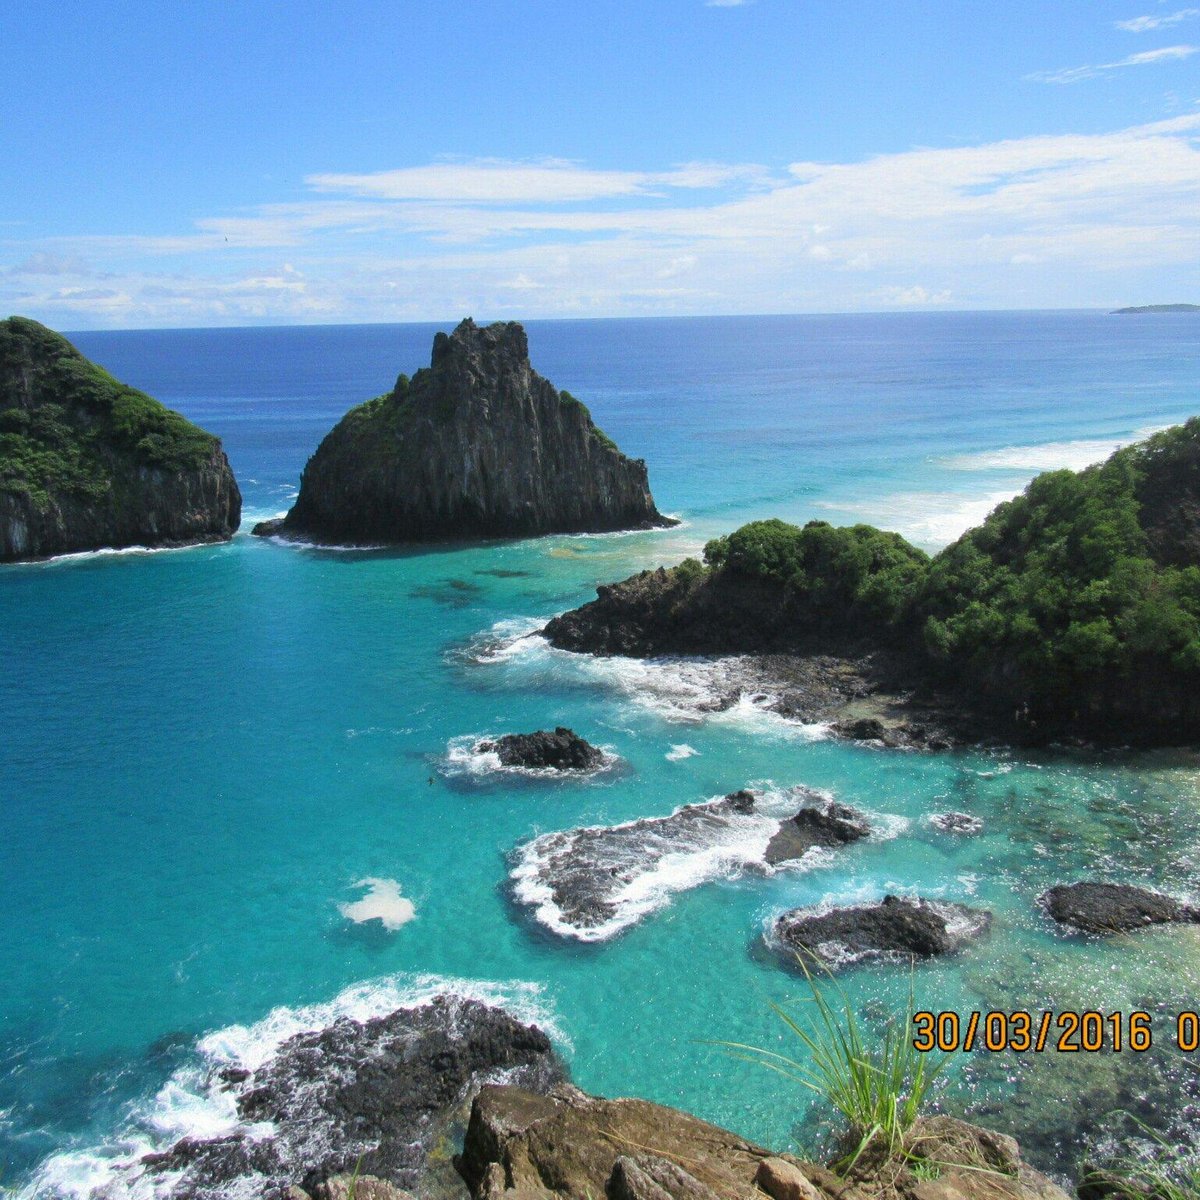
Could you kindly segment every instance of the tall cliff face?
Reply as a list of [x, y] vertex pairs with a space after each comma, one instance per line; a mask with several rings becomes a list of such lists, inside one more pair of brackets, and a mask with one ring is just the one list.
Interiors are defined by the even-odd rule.
[[139, 391], [124, 386], [79, 353], [66, 339], [34, 321], [14, 316], [0, 323], [0, 562], [109, 547], [182, 545], [230, 539], [240, 521], [241, 495], [219, 440]]
[[291, 534], [329, 543], [386, 543], [478, 537], [506, 537], [568, 532], [596, 532], [669, 525], [654, 506], [643, 461], [627, 459], [593, 422], [585, 406], [538, 375], [530, 366], [526, 334], [518, 323], [502, 323], [480, 328], [467, 318], [452, 334], [435, 336], [430, 368], [420, 370], [411, 381], [402, 375], [393, 392], [351, 410], [326, 437], [304, 470], [298, 501], [283, 521], [258, 527], [254, 532]]

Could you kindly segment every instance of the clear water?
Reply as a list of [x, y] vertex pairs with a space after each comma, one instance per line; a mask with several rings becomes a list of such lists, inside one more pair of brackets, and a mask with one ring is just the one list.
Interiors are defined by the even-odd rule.
[[[803, 998], [805, 985], [761, 948], [763, 924], [785, 907], [909, 892], [987, 905], [997, 915], [991, 935], [961, 958], [916, 969], [917, 1002], [936, 1008], [1195, 1006], [1200, 940], [1179, 928], [1099, 945], [1059, 936], [1034, 905], [1044, 887], [1088, 874], [1193, 893], [1200, 868], [1200, 760], [1191, 754], [907, 754], [834, 743], [747, 706], [701, 720], [688, 706], [705, 681], [672, 668], [576, 659], [513, 637], [636, 569], [696, 553], [706, 539], [755, 516], [877, 521], [931, 547], [942, 544], [1045, 466], [1085, 464], [1134, 434], [1188, 417], [1198, 408], [1200, 320], [1055, 313], [806, 317], [529, 323], [533, 365], [584, 400], [625, 451], [646, 458], [659, 507], [686, 519], [673, 531], [368, 553], [289, 548], [240, 534], [230, 545], [151, 554], [93, 555], [1, 570], [0, 787], [0, 1161], [4, 1184], [87, 1195], [129, 1147], [213, 1127], [212, 1107], [186, 1085], [203, 1045], [246, 1048], [335, 1011], [380, 1011], [445, 976], [521, 1002], [552, 1020], [581, 1087], [675, 1103], [775, 1146], [817, 1136], [806, 1094], [705, 1044], [711, 1039], [785, 1045], [769, 1002]], [[427, 362], [434, 325], [77, 334], [80, 350], [223, 437], [246, 498], [244, 525], [287, 508], [306, 456], [344, 410]], [[692, 860], [662, 873], [658, 907], [614, 939], [589, 945], [548, 932], [510, 894], [513, 852], [541, 832], [656, 815], [745, 785], [828, 788], [888, 832], [810, 870], [775, 873]], [[1073, 1120], [1138, 1095], [1180, 1095], [1187, 1066], [1168, 1050], [1166, 1018], [1153, 1056], [1049, 1056], [1025, 1071], [1009, 1057], [960, 1063], [944, 1101], [1031, 1138], [1042, 1163], [1066, 1172], [1076, 1151], [1051, 1143]], [[456, 738], [563, 723], [620, 755], [624, 769], [569, 784], [476, 772], [450, 761]], [[342, 915], [366, 878], [395, 882], [416, 916], [392, 931]], [[905, 997], [908, 970], [876, 966], [844, 975], [848, 996], [870, 1021]], [[983, 817], [984, 835], [960, 840], [930, 828], [926, 817], [949, 808]]]

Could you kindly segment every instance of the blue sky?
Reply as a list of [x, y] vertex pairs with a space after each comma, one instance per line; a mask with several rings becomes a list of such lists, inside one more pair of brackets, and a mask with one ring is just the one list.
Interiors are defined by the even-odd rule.
[[0, 308], [70, 328], [485, 318], [952, 308], [1086, 307], [1200, 298], [1200, 10], [1172, 0], [834, 2], [803, 0], [503, 0], [453, 5], [416, 0], [154, 5], [138, 0], [80, 0], [7, 22], [0, 43], [1, 152], [8, 170], [0, 196]]

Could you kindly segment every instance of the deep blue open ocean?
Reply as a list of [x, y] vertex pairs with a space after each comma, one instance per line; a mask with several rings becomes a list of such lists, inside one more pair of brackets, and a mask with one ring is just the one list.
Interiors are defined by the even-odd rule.
[[[763, 927], [783, 908], [908, 892], [983, 905], [996, 914], [991, 934], [959, 958], [915, 969], [864, 965], [841, 976], [853, 1004], [874, 1021], [913, 989], [920, 1007], [971, 1009], [1152, 1007], [1162, 1032], [1152, 1055], [1046, 1056], [1032, 1065], [979, 1054], [956, 1065], [942, 1102], [1028, 1138], [1040, 1163], [1066, 1172], [1076, 1151], [1054, 1132], [1144, 1097], [1183, 1096], [1191, 1070], [1167, 1046], [1167, 1014], [1200, 1003], [1200, 936], [1176, 927], [1096, 944], [1056, 933], [1035, 903], [1046, 886], [1087, 876], [1200, 893], [1200, 761], [1194, 753], [909, 753], [845, 744], [771, 716], [751, 700], [719, 715], [698, 712], [712, 682], [700, 667], [573, 658], [523, 634], [632, 571], [697, 553], [707, 539], [758, 516], [880, 523], [931, 549], [946, 543], [1042, 469], [1095, 462], [1119, 443], [1200, 412], [1200, 318], [1074, 312], [529, 322], [534, 368], [579, 397], [626, 453], [645, 458], [658, 507], [684, 520], [672, 531], [370, 552], [330, 552], [251, 538], [249, 525], [288, 508], [307, 457], [343, 412], [429, 361], [434, 325], [81, 333], [72, 338], [85, 354], [222, 437], [246, 499], [242, 531], [229, 545], [153, 553], [99, 554], [0, 569], [0, 1172], [0, 1186], [83, 1197], [115, 1185], [114, 1164], [181, 1135], [225, 1129], [232, 1118], [204, 1080], [213, 1062], [257, 1063], [287, 1034], [347, 1014], [378, 1013], [446, 986], [502, 1000], [549, 1025], [581, 1088], [675, 1104], [769, 1144], [805, 1148], [820, 1134], [803, 1091], [706, 1043], [714, 1039], [786, 1047], [771, 1001], [802, 1000], [806, 984], [762, 948]], [[774, 793], [798, 784], [825, 789], [872, 816], [875, 837], [801, 870], [763, 870], [761, 827], [661, 859], [629, 889], [607, 938], [587, 942], [565, 935], [528, 887], [529, 841], [547, 832], [654, 816], [750, 785]], [[469, 747], [483, 735], [566, 724], [620, 758], [618, 768], [572, 783], [501, 774]], [[927, 820], [950, 808], [982, 817], [982, 836], [954, 839]]]

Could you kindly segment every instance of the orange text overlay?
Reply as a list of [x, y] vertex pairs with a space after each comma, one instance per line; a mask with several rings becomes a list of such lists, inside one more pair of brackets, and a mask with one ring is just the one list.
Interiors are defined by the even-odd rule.
[[913, 1047], [920, 1052], [950, 1052], [956, 1051], [1094, 1053], [1105, 1051], [1149, 1051], [1158, 1032], [1165, 1035], [1174, 1047], [1190, 1054], [1200, 1049], [1200, 1012], [1182, 1012], [1173, 1019], [1158, 1017], [1158, 1029], [1148, 1012], [1054, 1011], [1035, 1012], [1020, 1010], [963, 1013], [919, 1011], [913, 1015]]

